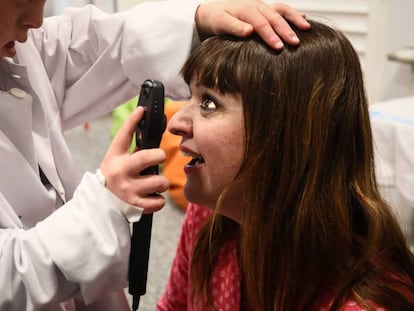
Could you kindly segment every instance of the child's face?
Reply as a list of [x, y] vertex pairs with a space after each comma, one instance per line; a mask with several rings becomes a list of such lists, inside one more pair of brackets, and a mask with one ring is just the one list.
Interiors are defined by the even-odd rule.
[[[207, 206], [213, 209], [216, 205], [218, 197], [226, 185], [238, 172], [243, 154], [244, 129], [243, 120], [243, 110], [240, 97], [227, 94], [223, 95], [214, 90], [198, 85], [193, 81], [190, 86], [192, 95], [190, 101], [175, 114], [169, 123], [169, 130], [174, 134], [182, 136], [181, 149], [184, 154], [193, 158], [184, 168], [187, 178], [187, 182], [184, 189], [185, 194], [189, 201]], [[241, 195], [234, 184], [220, 211], [224, 215], [237, 221], [239, 217], [238, 213], [239, 207], [237, 203]]]
[[43, 11], [45, 0], [0, 0], [0, 59], [4, 57], [15, 57], [14, 41], [25, 42], [27, 39], [27, 31], [32, 28], [37, 28], [42, 25], [43, 17]]

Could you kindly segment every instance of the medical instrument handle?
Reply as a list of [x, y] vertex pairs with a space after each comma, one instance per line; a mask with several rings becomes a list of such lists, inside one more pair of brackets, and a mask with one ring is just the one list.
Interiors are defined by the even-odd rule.
[[[137, 106], [143, 106], [145, 110], [143, 118], [136, 128], [136, 144], [139, 149], [159, 148], [162, 136], [166, 126], [166, 118], [164, 114], [164, 89], [163, 84], [159, 81], [151, 79], [147, 79], [142, 84]], [[129, 292], [132, 296], [132, 310], [136, 311], [139, 305], [140, 297], [146, 293], [146, 289], [151, 236], [153, 215], [152, 214], [143, 214], [140, 220], [132, 224], [131, 248], [129, 262]], [[158, 166], [151, 166], [140, 172], [141, 175], [158, 174], [159, 172]]]

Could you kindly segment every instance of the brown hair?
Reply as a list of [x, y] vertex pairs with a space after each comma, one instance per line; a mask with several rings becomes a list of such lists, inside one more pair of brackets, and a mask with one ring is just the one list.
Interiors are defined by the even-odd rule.
[[[339, 310], [346, 300], [352, 299], [369, 309], [368, 301], [374, 302], [390, 310], [408, 310], [414, 308], [414, 261], [401, 230], [390, 209], [380, 195], [375, 181], [372, 138], [367, 100], [364, 91], [363, 77], [357, 55], [346, 37], [341, 32], [311, 20], [312, 28], [308, 31], [295, 30], [302, 43], [297, 47], [286, 47], [280, 53], [272, 50], [256, 36], [245, 39], [224, 36], [207, 39], [192, 54], [182, 69], [183, 76], [188, 84], [194, 78], [203, 85], [214, 88], [223, 93], [236, 93], [241, 95], [245, 122], [245, 150], [241, 168], [235, 179], [242, 186], [244, 197], [240, 227], [228, 219], [217, 214], [201, 229], [193, 254], [191, 269], [193, 287], [193, 300], [213, 305], [208, 283], [220, 249], [230, 235], [228, 231], [238, 235], [240, 264], [243, 275], [244, 294], [251, 310], [308, 310], [328, 293], [335, 297], [331, 310]], [[211, 254], [211, 260], [206, 260], [206, 253]]]

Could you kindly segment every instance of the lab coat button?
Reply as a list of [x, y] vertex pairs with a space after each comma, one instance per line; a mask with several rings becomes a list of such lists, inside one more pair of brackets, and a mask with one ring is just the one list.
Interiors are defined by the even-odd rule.
[[10, 88], [10, 93], [14, 96], [18, 98], [24, 98], [28, 95], [27, 94], [24, 90], [17, 88], [12, 88], [11, 90]]

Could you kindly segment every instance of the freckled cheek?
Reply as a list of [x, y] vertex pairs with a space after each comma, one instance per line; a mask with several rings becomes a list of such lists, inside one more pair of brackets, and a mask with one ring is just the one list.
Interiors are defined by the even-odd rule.
[[210, 165], [212, 165], [211, 170], [213, 176], [219, 177], [222, 181], [227, 182], [235, 176], [239, 169], [242, 158], [243, 150], [242, 139], [235, 137], [231, 142], [227, 141], [219, 141], [217, 145], [218, 148], [211, 152]]
[[244, 136], [242, 120], [226, 119], [225, 122], [215, 122], [213, 127], [211, 123], [200, 126], [194, 127], [193, 135], [197, 142], [200, 151], [205, 160], [209, 171], [215, 175], [218, 174], [224, 175], [226, 171], [226, 177], [230, 175], [229, 171], [233, 171], [231, 178], [238, 171], [243, 153], [243, 147]]

